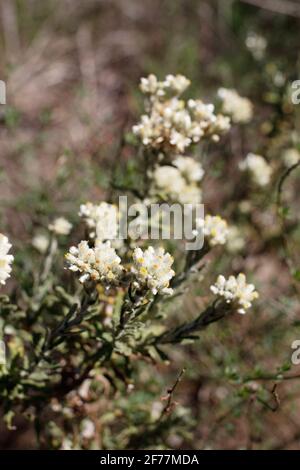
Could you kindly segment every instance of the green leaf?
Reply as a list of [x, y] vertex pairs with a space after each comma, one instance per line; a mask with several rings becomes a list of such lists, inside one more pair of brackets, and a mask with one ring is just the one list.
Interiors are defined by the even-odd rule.
[[296, 269], [293, 273], [293, 277], [296, 281], [300, 282], [300, 269]]

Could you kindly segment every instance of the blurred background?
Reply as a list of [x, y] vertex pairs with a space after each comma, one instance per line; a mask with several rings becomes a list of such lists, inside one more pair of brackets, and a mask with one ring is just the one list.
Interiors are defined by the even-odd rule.
[[[276, 185], [287, 168], [284, 152], [291, 148], [299, 152], [300, 137], [299, 106], [292, 106], [290, 98], [290, 83], [300, 77], [299, 47], [300, 39], [300, 2], [294, 0], [45, 0], [0, 0], [0, 79], [7, 83], [7, 105], [0, 105], [0, 229], [12, 238], [23, 279], [35, 261], [31, 245], [32, 236], [58, 214], [75, 222], [80, 202], [105, 199], [112, 168], [117, 164], [129, 175], [135, 151], [129, 145], [124, 147], [118, 163], [120, 135], [129, 133], [142, 108], [138, 85], [140, 77], [152, 72], [162, 78], [169, 73], [182, 73], [192, 80], [191, 94], [212, 102], [219, 87], [234, 88], [253, 102], [255, 111], [251, 125], [233, 129], [220, 146], [214, 146], [204, 161], [207, 177], [204, 184], [204, 200], [210, 210], [219, 213], [240, 228], [244, 241], [230, 253], [211, 261], [210, 272], [241, 271], [250, 272], [260, 293], [257, 311], [211, 327], [195, 345], [179, 346], [170, 351], [171, 365], [148, 366], [141, 375], [144, 386], [134, 392], [125, 404], [120, 396], [110, 400], [109, 393], [101, 398], [100, 409], [120, 410], [118, 423], [111, 423], [111, 434], [102, 445], [112, 448], [158, 446], [157, 437], [149, 434], [147, 442], [131, 441], [124, 431], [130, 426], [142, 426], [146, 406], [153, 414], [163, 395], [185, 366], [186, 372], [176, 390], [176, 401], [182, 408], [183, 423], [162, 431], [161, 440], [168, 448], [192, 448], [261, 449], [300, 448], [300, 368], [291, 364], [291, 342], [300, 338], [299, 282], [300, 278], [299, 168], [286, 179], [282, 196], [290, 215], [282, 220], [278, 217], [276, 205]], [[237, 164], [248, 152], [261, 153], [273, 165], [275, 175], [274, 184], [266, 193], [241, 184]], [[0, 431], [1, 448], [36, 447], [30, 424], [21, 422], [17, 431]], [[208, 275], [174, 314], [192, 318], [211, 282]], [[17, 250], [24, 252], [24, 243], [28, 248], [27, 262], [18, 258]], [[290, 379], [277, 382], [276, 374], [286, 374]]]

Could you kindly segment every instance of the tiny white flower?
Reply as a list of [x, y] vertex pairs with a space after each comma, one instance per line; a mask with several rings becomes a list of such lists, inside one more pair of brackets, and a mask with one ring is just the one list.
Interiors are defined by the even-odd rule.
[[188, 106], [193, 112], [193, 114], [197, 121], [202, 122], [203, 127], [205, 127], [211, 122], [215, 121], [216, 117], [214, 113], [214, 105], [212, 104], [206, 104], [201, 100], [196, 100], [190, 99], [188, 102]]
[[87, 400], [89, 396], [89, 393], [92, 381], [91, 379], [88, 379], [84, 380], [78, 389], [78, 394], [83, 400]]
[[165, 88], [170, 88], [180, 95], [181, 94], [188, 88], [191, 82], [184, 76], [179, 74], [175, 76], [170, 74], [168, 75], [167, 75], [164, 82], [163, 83]]
[[65, 437], [62, 442], [61, 449], [62, 450], [66, 450], [66, 451], [70, 450], [74, 450], [72, 439], [69, 437]]
[[275, 74], [273, 76], [273, 81], [276, 87], [281, 87], [285, 84], [286, 78], [286, 76], [279, 70], [277, 70]]
[[162, 402], [160, 401], [155, 401], [152, 403], [151, 410], [151, 420], [155, 422], [156, 421], [159, 419], [163, 411], [164, 407]]
[[190, 80], [188, 80], [185, 76], [178, 74], [175, 76], [170, 74], [166, 76], [165, 81], [159, 81], [157, 77], [153, 74], [151, 74], [147, 77], [141, 78], [140, 84], [140, 88], [143, 93], [149, 95], [153, 97], [157, 96], [159, 98], [165, 96], [166, 92], [171, 92], [177, 95], [182, 94], [190, 84]]
[[133, 262], [132, 271], [136, 278], [136, 286], [149, 288], [153, 294], [161, 293], [164, 294], [171, 294], [173, 289], [169, 288], [170, 281], [175, 274], [171, 267], [173, 263], [173, 257], [162, 248], [153, 248], [151, 246], [144, 251], [140, 248], [135, 248], [133, 255]]
[[95, 432], [96, 430], [95, 425], [93, 421], [87, 418], [86, 418], [81, 422], [80, 429], [80, 434], [82, 438], [87, 439], [91, 439], [95, 436]]
[[229, 117], [221, 114], [217, 114], [216, 117], [215, 121], [211, 124], [210, 128], [210, 132], [214, 141], [219, 141], [220, 137], [218, 137], [222, 134], [223, 134], [229, 130], [231, 126], [231, 121]]
[[8, 254], [9, 251], [12, 245], [9, 242], [8, 238], [2, 234], [0, 234], [0, 284], [5, 284], [7, 279], [10, 277], [10, 272], [11, 274], [12, 269], [11, 265], [14, 259], [13, 255]]
[[188, 147], [189, 147], [192, 142], [191, 138], [186, 136], [182, 133], [176, 130], [177, 129], [172, 129], [170, 134], [170, 138], [169, 140], [171, 145], [175, 147], [177, 151], [182, 152]]
[[260, 60], [264, 58], [265, 53], [267, 45], [267, 41], [264, 37], [253, 32], [250, 32], [247, 37], [245, 42], [247, 47], [252, 54], [253, 56], [256, 60]]
[[227, 280], [223, 275], [219, 275], [215, 284], [210, 287], [211, 291], [219, 297], [224, 298], [227, 303], [231, 303], [237, 307], [237, 312], [241, 314], [245, 314], [247, 309], [249, 309], [252, 305], [253, 300], [257, 299], [259, 295], [255, 288], [254, 284], [247, 284], [245, 275], [241, 273], [236, 277], [231, 275]]
[[249, 171], [253, 182], [259, 186], [265, 186], [269, 184], [271, 179], [272, 171], [271, 167], [262, 156], [253, 153], [249, 153], [246, 157], [244, 161], [240, 162], [239, 167], [241, 171]]
[[72, 229], [72, 225], [68, 220], [63, 217], [60, 217], [55, 219], [52, 223], [48, 225], [48, 229], [57, 235], [68, 235]]
[[156, 94], [160, 87], [160, 86], [159, 82], [157, 78], [154, 74], [150, 74], [147, 78], [143, 77], [140, 82], [140, 88], [143, 93], [148, 94]]

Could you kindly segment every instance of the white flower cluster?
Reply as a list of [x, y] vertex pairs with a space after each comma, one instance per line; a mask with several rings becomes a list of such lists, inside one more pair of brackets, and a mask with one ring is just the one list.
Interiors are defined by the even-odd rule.
[[239, 167], [242, 171], [249, 171], [251, 175], [253, 182], [259, 186], [265, 186], [269, 184], [272, 174], [272, 170], [270, 166], [262, 156], [253, 153], [249, 153], [246, 157], [244, 161], [240, 162]]
[[227, 222], [218, 215], [216, 216], [206, 215], [204, 219], [197, 219], [196, 224], [197, 229], [203, 230], [204, 236], [208, 243], [211, 247], [218, 245], [223, 245], [226, 243], [229, 231]]
[[151, 99], [155, 96], [159, 97], [163, 97], [167, 94], [173, 94], [178, 95], [182, 94], [191, 83], [185, 76], [178, 74], [175, 76], [170, 74], [166, 76], [165, 81], [159, 81], [154, 74], [150, 74], [147, 78], [141, 78], [140, 88], [143, 93], [149, 95]]
[[89, 280], [98, 281], [109, 284], [114, 284], [120, 277], [123, 271], [120, 258], [116, 253], [115, 249], [111, 247], [110, 241], [104, 243], [96, 241], [95, 247], [90, 248], [87, 241], [81, 241], [77, 247], [73, 246], [65, 256], [71, 271], [82, 273], [79, 279], [81, 283], [83, 283]]
[[264, 58], [266, 49], [267, 47], [267, 42], [266, 38], [254, 32], [250, 32], [247, 36], [245, 42], [246, 46], [252, 54], [255, 59], [257, 60], [261, 60]]
[[171, 267], [174, 261], [172, 256], [168, 253], [162, 247], [154, 248], [151, 246], [144, 251], [140, 248], [135, 248], [133, 255], [133, 262], [132, 271], [136, 277], [136, 285], [139, 287], [145, 287], [145, 286], [151, 290], [153, 294], [161, 293], [164, 294], [171, 294], [172, 290], [169, 286], [170, 281], [175, 274]]
[[283, 154], [283, 158], [284, 164], [288, 167], [292, 166], [299, 162], [300, 160], [300, 153], [297, 149], [293, 148], [288, 148], [290, 149], [286, 149]]
[[255, 286], [252, 284], [247, 284], [245, 275], [241, 272], [237, 277], [231, 276], [227, 279], [222, 275], [218, 276], [216, 283], [210, 287], [211, 291], [216, 295], [225, 299], [227, 303], [231, 303], [237, 305], [237, 312], [241, 314], [245, 314], [247, 309], [251, 307], [253, 300], [257, 299], [259, 295], [257, 291], [255, 291]]
[[218, 95], [222, 102], [222, 112], [229, 115], [234, 123], [247, 123], [252, 119], [253, 115], [253, 107], [251, 102], [248, 98], [242, 97], [233, 89], [220, 88], [218, 91]]
[[133, 127], [133, 133], [139, 137], [144, 145], [159, 150], [181, 153], [193, 143], [198, 143], [203, 137], [209, 137], [214, 140], [218, 140], [220, 134], [227, 131], [230, 127], [230, 122], [228, 118], [222, 115], [214, 115], [214, 105], [204, 103], [200, 100], [189, 100], [187, 103], [183, 100], [179, 99], [179, 95], [186, 89], [190, 82], [184, 77], [180, 75], [174, 76], [168, 75], [164, 81], [160, 82], [153, 74], [146, 78], [142, 78], [141, 83], [141, 90], [148, 95], [147, 114], [142, 115], [139, 123]]
[[68, 235], [72, 229], [72, 225], [68, 220], [63, 217], [60, 217], [55, 219], [52, 223], [48, 225], [48, 229], [57, 235]]
[[11, 264], [12, 264], [14, 258], [13, 255], [8, 254], [9, 251], [12, 245], [9, 242], [8, 238], [2, 234], [0, 234], [0, 284], [4, 285], [9, 277], [12, 270]]
[[[102, 242], [96, 241], [95, 247], [89, 247], [88, 241], [81, 241], [77, 247], [71, 247], [69, 251], [65, 256], [68, 264], [68, 267], [71, 271], [80, 273], [79, 282], [84, 283], [90, 280], [101, 282], [106, 285], [115, 285], [120, 281], [121, 277], [124, 272], [124, 268], [121, 264], [121, 259], [116, 253], [115, 249], [111, 247], [110, 241]], [[151, 290], [153, 294], [169, 294], [173, 292], [169, 287], [170, 279], [176, 274], [171, 268], [173, 261], [173, 257], [162, 248], [154, 248], [151, 246], [144, 251], [140, 248], [135, 248], [133, 255], [133, 263], [130, 271], [135, 275], [134, 284], [141, 289], [145, 287]]]
[[157, 166], [150, 175], [152, 182], [151, 194], [155, 196], [159, 194], [164, 198], [183, 204], [197, 204], [201, 202], [202, 194], [200, 189], [197, 184], [202, 178], [204, 174], [204, 171], [200, 163], [197, 162], [191, 157], [178, 156], [173, 162], [174, 166], [165, 165], [163, 166]]
[[82, 204], [80, 207], [79, 215], [85, 220], [87, 225], [91, 230], [90, 234], [91, 238], [95, 238], [95, 236], [97, 240], [113, 240], [117, 238], [119, 223], [119, 215], [118, 208], [114, 205], [104, 202], [97, 205], [87, 202], [86, 204]]

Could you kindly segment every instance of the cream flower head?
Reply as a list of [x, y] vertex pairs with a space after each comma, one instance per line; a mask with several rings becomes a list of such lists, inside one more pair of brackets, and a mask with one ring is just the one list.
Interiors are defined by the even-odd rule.
[[222, 112], [231, 116], [233, 123], [247, 123], [252, 119], [253, 115], [253, 106], [251, 102], [248, 98], [241, 97], [236, 90], [232, 89], [220, 88], [218, 91], [218, 95], [222, 102]]
[[72, 225], [68, 220], [63, 217], [60, 217], [55, 219], [52, 223], [48, 225], [48, 229], [57, 235], [68, 235], [72, 229]]
[[224, 298], [227, 303], [231, 303], [237, 305], [237, 312], [241, 314], [245, 314], [247, 309], [249, 309], [252, 305], [253, 300], [257, 299], [259, 295], [255, 288], [254, 284], [247, 284], [246, 280], [246, 276], [241, 272], [237, 277], [231, 275], [227, 280], [223, 275], [219, 275], [215, 284], [210, 287], [212, 292], [219, 297]]
[[262, 156], [253, 153], [249, 153], [246, 157], [244, 161], [240, 162], [239, 167], [241, 171], [247, 171], [249, 172], [254, 183], [260, 186], [265, 186], [269, 184], [271, 179], [272, 171], [271, 167]]
[[104, 243], [96, 241], [96, 244], [94, 248], [90, 248], [87, 241], [81, 241], [77, 247], [71, 247], [69, 251], [65, 256], [70, 270], [81, 274], [79, 281], [83, 283], [89, 280], [98, 281], [108, 284], [115, 284], [119, 279], [123, 271], [120, 258], [116, 253], [115, 249], [111, 247], [110, 240]]
[[133, 255], [133, 264], [132, 271], [136, 278], [136, 285], [139, 287], [145, 287], [145, 286], [151, 290], [153, 294], [161, 293], [164, 294], [168, 294], [172, 293], [172, 289], [169, 288], [170, 281], [175, 274], [171, 267], [174, 261], [172, 256], [161, 247], [157, 248], [151, 246], [144, 251], [140, 248], [135, 248]]
[[49, 246], [49, 237], [43, 234], [37, 234], [33, 237], [32, 242], [32, 246], [38, 251], [43, 254], [45, 254], [46, 253]]

